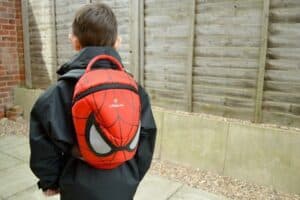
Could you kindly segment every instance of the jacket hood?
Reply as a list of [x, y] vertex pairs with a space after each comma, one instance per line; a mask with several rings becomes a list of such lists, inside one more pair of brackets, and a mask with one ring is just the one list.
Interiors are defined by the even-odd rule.
[[[92, 59], [96, 56], [106, 54], [114, 57], [122, 63], [121, 58], [117, 51], [111, 47], [85, 47], [78, 53], [69, 61], [64, 64], [57, 70], [57, 74], [61, 76], [73, 69], [85, 69], [90, 61]], [[115, 65], [109, 61], [103, 60], [102, 60], [95, 63], [94, 67], [99, 68], [115, 68]]]

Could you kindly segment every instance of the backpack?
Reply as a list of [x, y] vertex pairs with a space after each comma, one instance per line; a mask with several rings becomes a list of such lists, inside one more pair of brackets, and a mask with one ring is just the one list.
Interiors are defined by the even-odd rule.
[[[73, 96], [72, 113], [73, 122], [75, 129], [79, 150], [84, 160], [93, 167], [100, 169], [111, 169], [115, 168], [134, 157], [137, 149], [141, 127], [140, 116], [141, 118], [141, 102], [138, 90], [138, 86], [134, 79], [129, 74], [125, 72], [121, 63], [114, 57], [107, 55], [100, 55], [93, 58], [89, 63], [84, 73], [76, 83]], [[117, 66], [117, 69], [92, 69], [93, 64], [101, 60], [108, 60]]]

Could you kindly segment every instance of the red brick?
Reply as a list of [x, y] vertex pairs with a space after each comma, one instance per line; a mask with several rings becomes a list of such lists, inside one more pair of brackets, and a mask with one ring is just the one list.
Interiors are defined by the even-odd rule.
[[1, 80], [5, 81], [14, 80], [14, 77], [11, 75], [3, 75], [5, 76], [1, 76]]
[[5, 87], [6, 86], [6, 82], [2, 81], [0, 81], [0, 87]]
[[12, 19], [11, 18], [8, 22], [10, 24], [14, 24], [12, 25], [16, 24], [16, 20]]
[[1, 99], [9, 97], [9, 93], [7, 92], [1, 92], [0, 94], [0, 98], [3, 98]]
[[4, 7], [13, 7], [13, 5], [14, 7], [13, 2], [3, 2], [2, 5]]
[[14, 8], [9, 8], [7, 9], [8, 13], [16, 13], [16, 9]]
[[13, 101], [12, 103], [12, 97], [5, 97], [4, 99], [4, 103], [7, 105], [12, 105]]
[[8, 86], [15, 86], [19, 84], [20, 83], [19, 79], [20, 81], [20, 75], [19, 77], [18, 75], [17, 80], [9, 81], [6, 82]]
[[0, 12], [7, 12], [7, 7], [1, 6], [0, 7]]
[[4, 18], [0, 18], [0, 24], [8, 24], [9, 22], [9, 20]]
[[5, 30], [14, 30], [17, 28], [13, 25], [2, 25], [2, 28]]
[[0, 110], [0, 119], [5, 117], [4, 112], [4, 110]]
[[15, 41], [13, 42], [17, 41], [17, 38], [14, 36], [3, 36], [2, 39], [2, 41]]
[[19, 10], [21, 10], [21, 0], [17, 0], [16, 2], [15, 0], [15, 7]]
[[22, 20], [17, 18], [16, 17], [16, 21], [15, 19], [17, 26], [18, 24], [18, 27], [22, 28]]
[[18, 74], [19, 73], [19, 69], [14, 66], [11, 67], [14, 68], [7, 71], [7, 75], [11, 75]]
[[12, 47], [16, 47], [17, 46], [17, 42], [9, 42], [8, 46]]
[[4, 12], [6, 13], [2, 12], [0, 13], [0, 17], [4, 18], [8, 18], [11, 19], [15, 18], [15, 14], [11, 13], [8, 13]]
[[0, 30], [0, 34], [1, 36], [5, 35], [9, 35], [9, 31], [7, 30]]
[[5, 70], [0, 70], [0, 76], [5, 75], [6, 75], [7, 71]]
[[4, 93], [9, 91], [11, 89], [9, 87], [5, 86], [6, 87], [1, 87], [0, 89], [0, 93]]
[[14, 31], [9, 31], [9, 35], [14, 36], [16, 36], [18, 34], [16, 30], [12, 30]]

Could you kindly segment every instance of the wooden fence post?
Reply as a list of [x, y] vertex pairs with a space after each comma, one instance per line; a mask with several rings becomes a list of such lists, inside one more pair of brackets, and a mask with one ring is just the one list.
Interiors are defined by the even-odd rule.
[[51, 14], [50, 12], [51, 19], [49, 20], [52, 20], [51, 27], [51, 36], [52, 34], [51, 41], [51, 53], [53, 57], [52, 60], [52, 73], [51, 82], [54, 83], [57, 81], [57, 75], [56, 73], [58, 65], [58, 61], [57, 46], [57, 38], [56, 31], [57, 33], [56, 26], [56, 0], [50, 0], [51, 5], [50, 10]]
[[263, 7], [262, 20], [261, 41], [260, 51], [259, 66], [257, 82], [256, 98], [255, 105], [255, 111], [254, 122], [259, 124], [262, 120], [262, 110], [264, 83], [265, 72], [266, 62], [267, 51], [268, 35], [269, 18], [270, 4], [270, 0], [263, 0]]
[[144, 1], [146, 0], [139, 0], [139, 31], [138, 29], [139, 35], [139, 80], [140, 84], [144, 87], [145, 86], [144, 83], [145, 76], [144, 67], [145, 63], [144, 60], [144, 56], [145, 52], [144, 51], [145, 45], [144, 41], [145, 43], [144, 33], [145, 35], [144, 25], [145, 27], [144, 19], [145, 15], [144, 10]]
[[190, 19], [190, 33], [188, 53], [187, 63], [186, 72], [186, 96], [187, 94], [186, 101], [187, 99], [186, 107], [186, 111], [191, 112], [193, 111], [192, 100], [193, 102], [193, 78], [194, 50], [194, 44], [195, 32], [195, 28], [196, 8], [196, 0], [191, 0], [192, 2], [191, 6]]
[[131, 60], [130, 64], [133, 66], [133, 72], [132, 72], [136, 80], [138, 80], [140, 79], [139, 74], [140, 76], [139, 69], [139, 48], [140, 44], [139, 37], [139, 5], [140, 1], [132, 0], [130, 0], [130, 5], [129, 3], [130, 11], [130, 34]]
[[32, 84], [31, 69], [30, 49], [29, 35], [29, 31], [28, 12], [28, 0], [22, 0], [21, 4], [22, 8], [22, 17], [23, 35], [24, 51], [24, 55], [25, 73], [25, 85], [30, 88], [32, 88]]

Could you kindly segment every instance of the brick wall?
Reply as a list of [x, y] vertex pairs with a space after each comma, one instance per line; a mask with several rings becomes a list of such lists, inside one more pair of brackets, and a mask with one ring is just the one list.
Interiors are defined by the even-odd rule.
[[13, 98], [12, 91], [13, 87], [24, 83], [25, 75], [23, 44], [22, 19], [21, 12], [21, 0], [0, 0], [0, 118], [4, 116], [5, 107], [10, 106], [12, 103]]

